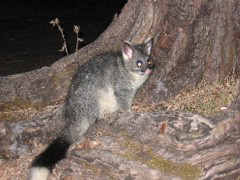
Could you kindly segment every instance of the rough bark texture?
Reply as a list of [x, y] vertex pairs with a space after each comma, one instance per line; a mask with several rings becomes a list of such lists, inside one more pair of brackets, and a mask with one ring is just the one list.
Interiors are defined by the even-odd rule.
[[[78, 66], [95, 56], [101, 53], [119, 49], [123, 40], [128, 40], [134, 43], [140, 43], [149, 36], [154, 37], [153, 57], [156, 62], [156, 69], [146, 85], [137, 94], [135, 104], [159, 102], [190, 86], [194, 86], [203, 81], [211, 83], [222, 80], [230, 76], [238, 77], [240, 70], [239, 60], [240, 44], [240, 2], [236, 0], [196, 0], [192, 1], [184, 0], [179, 1], [155, 0], [129, 0], [119, 16], [116, 15], [108, 29], [93, 43], [83, 48], [77, 52], [61, 59], [51, 66], [34, 71], [0, 78], [0, 125], [1, 129], [0, 140], [0, 155], [6, 157], [17, 157], [23, 153], [31, 151], [34, 147], [29, 141], [32, 137], [43, 143], [43, 139], [48, 141], [55, 134], [50, 132], [60, 130], [65, 98], [72, 78]], [[240, 175], [240, 136], [239, 132], [240, 124], [240, 97], [238, 97], [227, 112], [208, 118], [188, 113], [178, 112], [135, 113], [122, 115], [114, 121], [110, 118], [113, 122], [109, 124], [101, 120], [96, 127], [92, 128], [88, 135], [91, 141], [71, 150], [68, 158], [60, 163], [54, 172], [54, 177], [71, 177], [76, 180], [79, 176], [85, 179], [110, 179], [114, 178], [119, 179], [172, 179], [173, 177], [185, 179], [232, 179]], [[22, 165], [22, 171], [19, 176], [25, 178], [27, 166], [34, 153], [30, 157], [21, 156], [16, 162]], [[26, 120], [18, 122], [11, 122], [15, 120]]]
[[[156, 69], [147, 86], [140, 93], [142, 98], [137, 98], [137, 102], [158, 102], [176, 93], [180, 90], [197, 84], [202, 81], [213, 82], [220, 81], [231, 75], [238, 76], [240, 69], [239, 65], [240, 21], [240, 8], [239, 1], [235, 0], [227, 1], [176, 1], [172, 2], [166, 1], [136, 1], [132, 0], [127, 3], [118, 18], [116, 15], [112, 23], [104, 33], [93, 43], [83, 48], [77, 52], [61, 59], [55, 63], [50, 67], [45, 67], [36, 71], [4, 77], [0, 77], [0, 81], [1, 119], [6, 120], [32, 119], [37, 117], [41, 117], [54, 108], [58, 108], [63, 103], [73, 76], [78, 66], [98, 54], [109, 51], [114, 51], [120, 48], [122, 41], [127, 39], [135, 43], [140, 43], [149, 36], [155, 37], [153, 56], [156, 61]], [[152, 93], [145, 93], [146, 89]]]
[[[227, 111], [214, 117], [208, 118], [195, 114], [183, 112], [174, 112], [170, 111], [164, 112], [115, 114], [103, 120], [98, 121], [89, 131], [84, 138], [70, 148], [67, 158], [59, 163], [56, 167], [51, 178], [52, 179], [155, 179], [218, 179], [234, 179], [239, 177], [240, 169], [240, 134], [239, 130], [240, 126], [240, 98], [238, 98]], [[1, 129], [7, 132], [6, 141], [8, 142], [14, 139], [15, 143], [12, 142], [8, 149], [8, 153], [11, 152], [22, 156], [15, 162], [15, 166], [0, 168], [1, 174], [6, 175], [4, 178], [11, 177], [13, 169], [19, 172], [18, 176], [21, 180], [26, 178], [28, 168], [33, 156], [44, 148], [40, 146], [31, 153], [29, 153], [33, 148], [32, 142], [47, 140], [43, 144], [49, 142], [49, 136], [54, 137], [54, 133], [49, 133], [49, 129], [53, 130], [57, 122], [42, 120], [37, 121], [28, 122], [8, 123], [2, 124]]]

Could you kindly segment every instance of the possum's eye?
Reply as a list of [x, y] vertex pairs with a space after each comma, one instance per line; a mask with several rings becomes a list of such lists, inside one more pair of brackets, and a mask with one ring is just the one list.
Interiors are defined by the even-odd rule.
[[152, 62], [149, 58], [147, 61], [148, 65], [152, 65]]
[[147, 67], [149, 68], [153, 68], [154, 65], [152, 60], [150, 59], [148, 59], [147, 62]]
[[144, 63], [140, 60], [138, 60], [137, 63], [137, 67], [139, 67], [140, 68], [143, 64]]

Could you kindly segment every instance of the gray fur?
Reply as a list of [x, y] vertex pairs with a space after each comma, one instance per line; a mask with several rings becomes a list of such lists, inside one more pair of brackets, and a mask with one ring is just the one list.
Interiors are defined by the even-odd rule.
[[148, 40], [145, 44], [134, 46], [130, 42], [125, 41], [122, 46], [122, 51], [114, 53], [109, 53], [98, 56], [94, 58], [79, 68], [70, 88], [66, 106], [66, 125], [59, 137], [54, 141], [39, 155], [35, 159], [32, 164], [32, 168], [30, 174], [30, 180], [46, 180], [48, 175], [52, 170], [55, 164], [60, 160], [65, 157], [67, 150], [71, 144], [80, 139], [92, 124], [98, 119], [104, 117], [104, 113], [111, 113], [119, 111], [130, 111], [132, 101], [137, 90], [146, 80], [150, 74], [153, 67], [153, 63], [149, 56], [152, 44], [152, 40]]
[[[67, 103], [67, 126], [64, 130], [62, 134], [72, 142], [78, 140], [97, 119], [103, 117], [105, 113], [112, 113], [118, 111], [130, 111], [133, 98], [138, 89], [145, 81], [148, 77], [148, 75], [139, 74], [140, 69], [136, 67], [136, 62], [139, 58], [145, 62], [149, 59], [149, 53], [147, 49], [151, 46], [152, 40], [142, 45], [132, 46], [129, 42], [125, 42], [132, 47], [133, 53], [132, 58], [127, 60], [123, 58], [124, 50], [114, 53], [105, 54], [98, 56], [79, 68], [78, 72], [75, 77], [71, 86]], [[147, 68], [145, 63], [144, 69]]]

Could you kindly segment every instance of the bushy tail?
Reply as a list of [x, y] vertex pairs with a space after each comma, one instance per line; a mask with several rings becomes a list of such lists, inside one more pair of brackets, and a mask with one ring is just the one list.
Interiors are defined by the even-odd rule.
[[50, 174], [55, 164], [66, 156], [66, 153], [68, 149], [71, 144], [69, 141], [63, 138], [59, 137], [50, 144], [45, 151], [44, 151], [39, 155], [36, 158], [33, 162], [32, 165], [32, 167], [29, 180], [47, 180], [48, 175]]

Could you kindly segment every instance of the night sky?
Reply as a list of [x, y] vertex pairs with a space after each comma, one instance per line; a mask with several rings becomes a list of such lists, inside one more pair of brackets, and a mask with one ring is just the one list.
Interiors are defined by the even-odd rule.
[[61, 26], [63, 27], [70, 53], [75, 52], [76, 35], [73, 31], [73, 25], [79, 25], [81, 29], [81, 36], [84, 40], [82, 47], [94, 41], [108, 26], [111, 22], [115, 13], [120, 13], [122, 8], [127, 1], [128, 0], [67, 0], [57, 1], [45, 0], [41, 1], [37, 0], [0, 0], [0, 75], [2, 76], [30, 71], [45, 66], [49, 66], [60, 58], [66, 55], [64, 52], [59, 52], [62, 46], [62, 42], [61, 35], [57, 29], [52, 27], [49, 23], [51, 19], [59, 18]]

